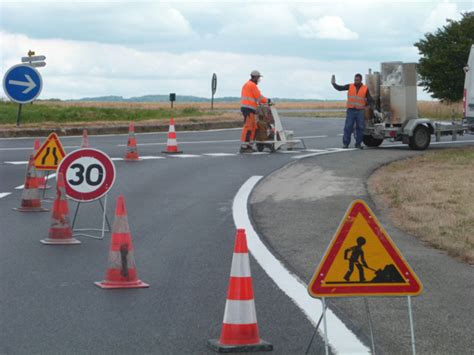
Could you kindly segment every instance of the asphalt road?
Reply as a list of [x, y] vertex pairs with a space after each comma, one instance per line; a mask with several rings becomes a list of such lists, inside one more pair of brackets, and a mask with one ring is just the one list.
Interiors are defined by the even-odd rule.
[[[33, 139], [0, 139], [0, 197], [0, 270], [1, 291], [0, 304], [0, 353], [13, 354], [60, 353], [209, 353], [206, 345], [207, 339], [219, 337], [224, 309], [236, 228], [232, 216], [232, 201], [240, 186], [252, 175], [267, 175], [298, 157], [315, 152], [238, 155], [240, 129], [203, 132], [178, 132], [178, 142], [185, 153], [185, 157], [164, 157], [160, 154], [166, 143], [166, 134], [137, 134], [140, 155], [153, 158], [137, 163], [129, 163], [119, 160], [125, 153], [126, 135], [90, 137], [91, 145], [116, 158], [117, 180], [109, 196], [109, 216], [112, 220], [115, 198], [122, 192], [126, 199], [139, 277], [152, 286], [148, 289], [105, 291], [94, 286], [93, 282], [103, 279], [107, 265], [110, 235], [104, 241], [82, 238], [80, 246], [44, 246], [38, 241], [48, 235], [51, 213], [24, 214], [11, 210], [20, 204], [21, 190], [14, 188], [24, 183], [25, 163], [33, 145]], [[297, 306], [286, 296], [251, 258], [258, 321], [262, 338], [274, 345], [277, 354], [304, 353], [315, 329]], [[340, 147], [342, 119], [284, 119], [285, 128], [294, 130], [296, 136], [303, 137], [308, 149], [332, 150]], [[79, 212], [78, 227], [94, 227], [100, 224], [98, 204], [90, 204]], [[70, 152], [81, 144], [81, 137], [63, 137], [62, 142]], [[311, 354], [324, 352], [322, 338], [317, 335], [311, 347]], [[342, 154], [362, 154], [366, 152], [349, 151]], [[52, 190], [46, 193], [54, 197]], [[44, 202], [49, 208], [52, 202]]]

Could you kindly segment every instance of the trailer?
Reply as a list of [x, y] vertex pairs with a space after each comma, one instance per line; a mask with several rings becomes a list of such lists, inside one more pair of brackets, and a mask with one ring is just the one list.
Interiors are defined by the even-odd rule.
[[416, 63], [388, 62], [381, 64], [381, 72], [369, 72], [366, 76], [366, 82], [374, 102], [373, 108], [367, 107], [365, 112], [366, 124], [363, 141], [367, 147], [379, 147], [386, 138], [395, 141], [400, 141], [415, 150], [425, 150], [430, 146], [432, 135], [439, 142], [443, 136], [451, 136], [454, 141], [459, 135], [463, 135], [468, 129], [468, 125], [463, 121], [440, 122], [418, 117], [417, 104], [417, 80]]

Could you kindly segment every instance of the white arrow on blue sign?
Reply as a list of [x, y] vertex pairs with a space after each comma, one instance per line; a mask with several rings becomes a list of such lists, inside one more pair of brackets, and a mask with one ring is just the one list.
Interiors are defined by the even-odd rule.
[[29, 65], [23, 64], [19, 64], [10, 68], [5, 74], [3, 82], [3, 87], [6, 94], [12, 101], [22, 104], [28, 103], [36, 99], [42, 91], [42, 79], [40, 73], [34, 68]]

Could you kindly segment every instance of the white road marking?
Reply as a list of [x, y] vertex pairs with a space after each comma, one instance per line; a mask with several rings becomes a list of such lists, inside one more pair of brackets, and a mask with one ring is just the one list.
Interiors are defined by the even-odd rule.
[[[33, 151], [34, 149], [31, 147], [13, 147], [11, 148], [0, 148], [0, 151], [8, 151], [25, 150], [29, 150]], [[79, 148], [81, 147], [79, 146], [63, 146], [64, 149]]]
[[168, 157], [179, 158], [190, 158], [201, 157], [201, 155], [185, 154], [169, 154]]
[[141, 159], [146, 160], [161, 159], [166, 159], [165, 157], [159, 156], [140, 156]]
[[124, 160], [124, 158], [120, 158], [118, 157], [116, 158], [111, 158], [112, 161], [120, 161]]
[[315, 156], [328, 154], [341, 152], [357, 150], [354, 148], [348, 148], [350, 149], [345, 149], [329, 150], [308, 154], [297, 156], [293, 156], [292, 159], [301, 159], [303, 158]]
[[3, 192], [5, 193], [0, 193], [0, 199], [5, 197], [11, 194], [10, 192]]
[[321, 138], [327, 138], [330, 136], [326, 135], [317, 135], [315, 136], [307, 136], [295, 137], [295, 139], [304, 139]]
[[[187, 141], [189, 142], [178, 141], [179, 145], [186, 144], [208, 144], [217, 143], [240, 142], [240, 140], [218, 140], [214, 141]], [[164, 142], [162, 143], [138, 143], [137, 146], [148, 146], [161, 145], [165, 145], [168, 143]], [[116, 146], [120, 147], [127, 146], [126, 144], [119, 144]]]
[[236, 156], [239, 154], [235, 153], [204, 153], [203, 155], [207, 156], [218, 157], [232, 156]]
[[[289, 272], [280, 261], [276, 259], [262, 242], [253, 228], [248, 216], [247, 204], [250, 193], [263, 176], [252, 176], [242, 185], [234, 198], [233, 205], [233, 217], [236, 228], [245, 228], [248, 240], [249, 250], [257, 261], [267, 274], [284, 293], [299, 307], [314, 326], [318, 323], [319, 318], [322, 312], [322, 305], [320, 300], [310, 297], [307, 290], [307, 285], [295, 275]], [[328, 308], [326, 312], [328, 327], [328, 341], [332, 351], [336, 353], [365, 354], [370, 353], [370, 349], [361, 342], [332, 311]], [[317, 331], [323, 336], [321, 326]]]
[[6, 161], [3, 163], [7, 164], [16, 165], [25, 165], [29, 162], [27, 161]]
[[[56, 173], [54, 173], [52, 174], [47, 176], [47, 180], [49, 180], [55, 177], [56, 177]], [[24, 185], [21, 185], [14, 188], [17, 190], [20, 190], [24, 188]]]

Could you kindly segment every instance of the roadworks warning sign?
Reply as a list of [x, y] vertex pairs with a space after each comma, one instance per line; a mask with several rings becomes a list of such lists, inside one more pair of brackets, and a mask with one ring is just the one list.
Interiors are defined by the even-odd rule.
[[327, 297], [375, 296], [390, 296], [419, 295], [423, 289], [421, 282], [403, 257], [400, 252], [368, 206], [363, 200], [356, 200], [351, 204], [342, 221], [308, 287], [309, 294], [314, 298]]
[[53, 132], [49, 136], [34, 156], [35, 166], [37, 170], [42, 170], [55, 171], [60, 163], [66, 155], [61, 142], [57, 134]]

